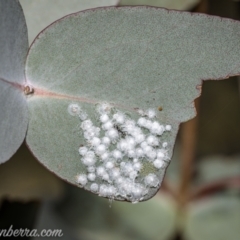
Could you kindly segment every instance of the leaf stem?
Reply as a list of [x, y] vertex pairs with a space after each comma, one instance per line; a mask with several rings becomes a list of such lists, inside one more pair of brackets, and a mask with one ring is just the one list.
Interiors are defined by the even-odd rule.
[[[197, 128], [198, 122], [198, 117], [195, 117], [195, 118], [183, 124], [182, 123], [181, 130], [181, 149], [180, 160], [181, 162], [180, 167], [181, 165], [180, 172], [181, 170], [180, 177], [179, 198], [180, 203], [179, 201], [181, 207], [186, 205], [190, 195], [190, 186], [192, 177], [193, 169], [193, 164], [195, 157]], [[195, 103], [197, 109], [199, 104], [198, 99]]]
[[12, 82], [10, 81], [0, 77], [0, 81], [1, 81], [5, 83], [9, 84], [18, 89], [23, 90], [24, 89], [23, 85], [19, 84], [20, 83]]
[[234, 176], [236, 177], [231, 177], [219, 180], [217, 180], [209, 184], [203, 185], [205, 186], [200, 186], [191, 194], [190, 199], [191, 200], [195, 200], [217, 192], [218, 191], [224, 190], [226, 188], [236, 188], [240, 189], [240, 176]]

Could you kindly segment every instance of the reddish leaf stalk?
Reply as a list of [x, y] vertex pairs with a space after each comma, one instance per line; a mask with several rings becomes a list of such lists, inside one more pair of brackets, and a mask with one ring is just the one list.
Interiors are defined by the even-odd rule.
[[205, 197], [206, 196], [208, 196], [217, 192], [220, 191], [231, 188], [235, 188], [240, 189], [240, 176], [234, 176], [236, 177], [231, 177], [224, 179], [218, 180], [209, 184], [207, 184], [203, 186], [198, 187], [191, 195], [189, 200], [193, 200]]
[[[198, 117], [195, 117], [195, 118], [181, 125], [181, 151], [180, 158], [181, 162], [180, 167], [181, 165], [180, 172], [181, 170], [180, 176], [179, 201], [181, 207], [186, 205], [190, 195], [190, 186], [192, 177], [193, 169], [193, 164], [195, 157], [196, 149], [197, 129], [198, 121]], [[197, 109], [198, 107], [198, 101], [195, 101], [195, 105]]]

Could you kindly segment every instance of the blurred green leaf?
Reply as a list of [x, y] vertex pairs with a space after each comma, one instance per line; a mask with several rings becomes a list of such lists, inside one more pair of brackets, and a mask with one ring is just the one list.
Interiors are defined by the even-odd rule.
[[199, 162], [198, 166], [197, 171], [198, 169], [197, 183], [202, 184], [206, 183], [210, 183], [214, 181], [223, 180], [227, 178], [231, 178], [236, 176], [240, 176], [240, 156], [231, 157], [221, 156], [213, 156], [202, 159]]
[[176, 229], [177, 211], [174, 201], [169, 196], [162, 194], [157, 195], [149, 201], [144, 203], [134, 205], [130, 205], [126, 203], [117, 202], [113, 207], [118, 217], [122, 223], [121, 223], [127, 230], [127, 228], [131, 229], [130, 232], [136, 232], [136, 239], [147, 239], [158, 240], [169, 239], [174, 236]]
[[[152, 199], [146, 202], [130, 205], [129, 203], [117, 202], [110, 202], [105, 199], [99, 198], [87, 192], [68, 186], [68, 195], [65, 200], [58, 204], [55, 210], [55, 216], [60, 221], [66, 224], [65, 227], [67, 227], [79, 236], [79, 239], [90, 240], [113, 239], [119, 240], [123, 239], [130, 240], [144, 240], [148, 239], [155, 240], [167, 240], [173, 236], [176, 230], [176, 206], [172, 199], [168, 196], [163, 194], [158, 194]], [[43, 218], [40, 224], [44, 229], [47, 226], [43, 224], [45, 221]]]
[[131, 6], [138, 5], [144, 5], [160, 7], [171, 9], [180, 10], [188, 10], [194, 7], [198, 2], [199, 4], [200, 0], [120, 0], [120, 1], [119, 5], [122, 6], [133, 5]]
[[227, 240], [235, 240], [239, 238], [240, 234], [240, 230], [239, 226], [240, 222], [240, 199], [236, 197], [230, 197], [228, 196], [222, 197], [217, 197], [204, 199], [193, 204], [189, 207], [186, 218], [186, 225], [184, 230], [184, 234], [187, 240]]
[[1, 0], [0, 3], [0, 163], [7, 161], [17, 150], [19, 148], [25, 137], [28, 122], [27, 111], [27, 104], [21, 86], [24, 82], [24, 67], [26, 54], [28, 49], [27, 30], [24, 16], [19, 2], [14, 0]]

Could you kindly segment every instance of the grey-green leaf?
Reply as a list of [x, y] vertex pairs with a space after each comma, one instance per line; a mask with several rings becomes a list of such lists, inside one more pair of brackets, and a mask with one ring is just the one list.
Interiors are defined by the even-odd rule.
[[55, 205], [53, 211], [47, 210], [44, 218], [40, 220], [40, 224], [44, 229], [49, 223], [49, 219], [58, 217], [58, 221], [51, 221], [55, 223], [61, 220], [62, 223], [65, 223], [65, 227], [77, 234], [80, 239], [89, 240], [99, 240], [106, 239], [110, 240], [114, 239], [119, 240], [134, 240], [132, 239], [141, 240], [151, 239], [156, 240], [168, 240], [175, 235], [177, 228], [177, 213], [176, 204], [170, 196], [162, 193], [158, 194], [149, 201], [137, 204], [131, 204], [120, 202], [110, 202], [105, 199], [99, 198], [85, 191], [80, 190], [68, 185], [67, 192], [67, 201], [63, 201], [58, 204], [57, 209]]
[[[30, 120], [27, 141], [30, 148], [35, 155], [44, 165], [64, 179], [75, 184], [77, 175], [87, 173], [86, 165], [78, 152], [78, 148], [83, 145], [89, 147], [82, 130], [80, 118], [73, 115], [77, 108], [69, 114], [68, 109], [70, 104], [78, 104], [81, 108], [81, 113], [87, 113], [94, 125], [100, 127], [99, 116], [96, 110], [96, 103], [108, 103], [112, 112], [121, 110], [128, 118], [136, 120], [140, 117], [138, 109], [146, 110], [150, 108], [154, 109], [158, 117], [154, 119], [164, 125], [172, 125], [172, 130], [162, 134], [159, 139], [161, 143], [168, 142], [162, 167], [156, 168], [148, 158], [141, 159], [142, 167], [136, 183], [148, 185], [144, 179], [149, 173], [158, 175], [158, 184], [148, 187], [148, 193], [136, 200], [142, 201], [150, 198], [157, 192], [172, 154], [172, 149], [180, 122], [186, 121], [195, 116], [193, 101], [200, 93], [200, 87], [202, 80], [211, 79], [222, 79], [240, 73], [240, 62], [239, 58], [240, 50], [239, 38], [240, 26], [239, 22], [206, 15], [164, 10], [160, 8], [142, 7], [129, 7], [119, 8], [109, 7], [81, 12], [70, 15], [56, 22], [40, 34], [31, 47], [26, 63], [26, 77], [28, 84], [32, 85], [35, 90], [34, 94], [28, 100], [30, 111]], [[121, 194], [114, 199], [133, 201], [137, 199]], [[97, 178], [96, 184], [111, 184], [104, 180]], [[91, 181], [86, 184], [81, 184], [90, 191]], [[123, 161], [132, 163], [133, 159], [125, 157]], [[96, 166], [104, 164], [97, 158]], [[121, 139], [125, 133], [120, 131]], [[117, 147], [112, 144], [110, 150]]]
[[28, 120], [27, 113], [27, 104], [22, 89], [24, 82], [24, 64], [28, 48], [27, 31], [25, 20], [21, 7], [18, 1], [12, 0], [1, 0], [0, 3], [0, 163], [2, 163], [9, 159], [18, 149], [23, 141], [26, 133]]
[[221, 196], [208, 199], [206, 199], [193, 204], [189, 207], [186, 217], [186, 224], [184, 228], [184, 234], [187, 240], [226, 240], [224, 239], [234, 240], [238, 239], [240, 235], [240, 230], [239, 226], [240, 220], [240, 202], [239, 197], [229, 196]]
[[197, 183], [200, 184], [208, 184], [215, 181], [224, 181], [225, 179], [240, 176], [240, 156], [238, 155], [233, 157], [233, 156], [229, 157], [218, 155], [220, 156], [211, 156], [200, 160], [198, 166], [198, 172]]

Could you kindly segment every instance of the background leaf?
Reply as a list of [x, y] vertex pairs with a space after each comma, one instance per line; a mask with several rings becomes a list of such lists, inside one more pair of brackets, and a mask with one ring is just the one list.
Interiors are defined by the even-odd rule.
[[2, 163], [9, 159], [17, 150], [19, 148], [25, 137], [28, 122], [27, 115], [27, 104], [22, 90], [22, 86], [24, 82], [24, 66], [26, 54], [28, 49], [27, 30], [24, 16], [19, 2], [14, 0], [1, 0], [0, 3], [0, 104], [0, 163]]
[[[35, 89], [34, 95], [28, 99], [30, 111], [30, 121], [27, 141], [30, 148], [35, 155], [44, 165], [64, 179], [75, 183], [77, 173], [86, 173], [86, 168], [82, 163], [78, 151], [79, 146], [87, 143], [80, 131], [80, 119], [72, 116], [67, 111], [69, 104], [75, 102], [80, 104], [82, 108], [92, 120], [94, 124], [99, 125], [96, 113], [96, 103], [103, 102], [111, 103], [116, 108], [128, 114], [131, 118], [136, 120], [139, 116], [135, 108], [145, 109], [151, 108], [164, 110], [157, 113], [158, 120], [163, 124], [172, 124], [172, 131], [163, 135], [160, 141], [169, 143], [168, 148], [170, 158], [179, 123], [190, 119], [195, 115], [193, 100], [199, 96], [199, 87], [202, 79], [222, 79], [239, 73], [239, 55], [240, 51], [239, 36], [240, 23], [234, 21], [205, 15], [171, 11], [147, 7], [106, 8], [82, 12], [65, 17], [49, 27], [40, 34], [31, 47], [26, 64], [26, 79]], [[147, 160], [143, 160], [144, 167], [139, 181], [149, 173], [157, 174], [161, 183], [167, 163], [159, 171], [149, 165]], [[150, 198], [157, 192], [157, 188], [150, 188], [144, 200]], [[87, 184], [86, 189], [90, 190]], [[96, 181], [101, 184], [101, 180]]]
[[22, 5], [26, 20], [28, 29], [29, 41], [31, 43], [40, 31], [56, 20], [66, 15], [74, 12], [81, 11], [86, 9], [99, 7], [116, 5], [119, 0], [67, 0], [69, 1], [61, 0], [36, 0], [32, 1], [26, 0], [20, 0], [21, 5]]
[[94, 240], [107, 239], [112, 239], [143, 240], [147, 239], [160, 240], [170, 239], [176, 230], [176, 206], [172, 199], [167, 195], [163, 194], [159, 194], [149, 201], [137, 204], [131, 204], [119, 202], [110, 202], [105, 199], [100, 198], [85, 191], [69, 185], [66, 196], [52, 207], [46, 204], [36, 227], [40, 230], [44, 229], [50, 226], [53, 228], [58, 229], [63, 226], [64, 232], [65, 233], [71, 232], [75, 237], [74, 239]]
[[193, 8], [196, 4], [200, 2], [199, 0], [120, 0], [120, 1], [119, 5], [122, 6], [133, 5], [131, 6], [138, 5], [144, 5], [160, 7], [171, 9], [180, 10], [187, 10]]
[[227, 239], [231, 240], [235, 240], [239, 237], [240, 233], [239, 225], [240, 221], [240, 217], [239, 213], [240, 209], [240, 202], [239, 197], [231, 196], [233, 197], [225, 196], [217, 196], [219, 197], [209, 198], [205, 199], [191, 205], [188, 210], [186, 221], [185, 236], [187, 240], [223, 240]]
[[240, 156], [229, 157], [223, 156], [210, 156], [200, 160], [198, 166], [198, 173], [197, 182], [201, 184], [205, 183], [210, 183], [216, 181], [223, 180], [229, 178], [233, 178], [239, 176], [240, 176]]

